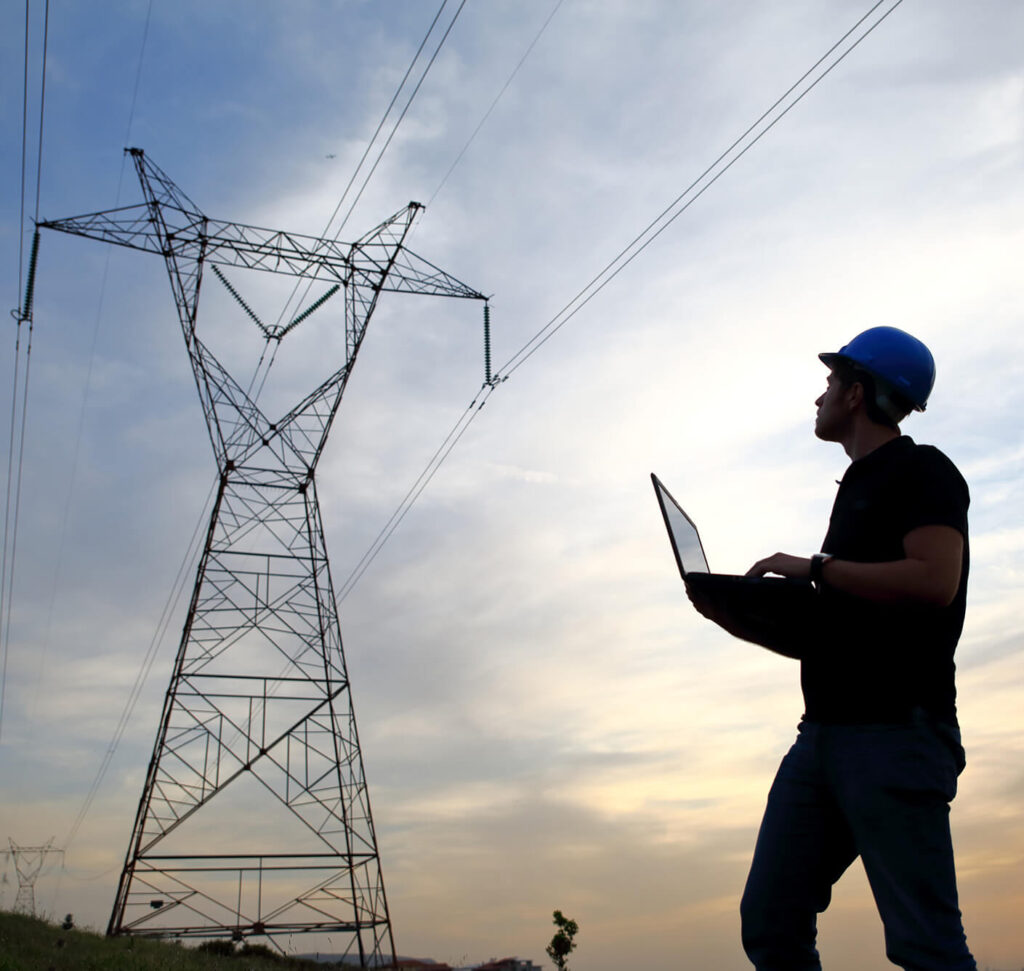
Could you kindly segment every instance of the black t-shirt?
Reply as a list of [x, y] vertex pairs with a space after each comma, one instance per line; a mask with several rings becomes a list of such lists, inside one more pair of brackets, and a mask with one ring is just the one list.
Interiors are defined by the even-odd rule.
[[967, 513], [969, 498], [968, 486], [952, 462], [935, 447], [915, 444], [909, 437], [900, 436], [850, 464], [839, 486], [822, 550], [840, 559], [861, 562], [887, 562], [904, 558], [903, 538], [918, 526], [943, 525], [957, 529], [964, 537], [963, 565], [958, 593], [948, 607], [879, 604], [825, 587], [820, 598], [819, 635], [801, 659], [801, 681], [808, 721], [843, 723], [904, 722], [916, 707], [947, 723], [956, 724], [953, 654], [963, 627], [969, 564]]

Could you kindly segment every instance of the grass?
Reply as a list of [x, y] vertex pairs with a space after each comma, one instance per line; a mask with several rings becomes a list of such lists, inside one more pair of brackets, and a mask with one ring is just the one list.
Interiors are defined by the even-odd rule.
[[134, 938], [108, 938], [92, 932], [75, 929], [65, 931], [59, 926], [34, 917], [0, 911], [0, 971], [294, 971], [325, 967], [296, 959], [250, 955], [220, 956], [171, 943]]

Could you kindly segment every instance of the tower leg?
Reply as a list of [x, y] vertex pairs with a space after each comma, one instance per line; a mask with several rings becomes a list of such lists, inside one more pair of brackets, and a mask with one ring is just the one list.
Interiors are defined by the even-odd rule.
[[257, 934], [275, 941], [288, 934], [323, 931], [363, 968], [393, 962], [393, 940], [315, 486], [304, 468], [291, 476], [242, 467], [222, 476], [108, 932], [157, 936], [239, 938]]

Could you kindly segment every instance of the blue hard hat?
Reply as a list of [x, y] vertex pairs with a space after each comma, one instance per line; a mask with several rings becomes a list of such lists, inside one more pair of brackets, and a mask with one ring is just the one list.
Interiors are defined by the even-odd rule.
[[935, 366], [933, 357], [926, 345], [908, 333], [892, 326], [877, 326], [860, 333], [837, 352], [819, 354], [819, 358], [830, 367], [835, 361], [845, 361], [881, 380], [893, 391], [908, 401], [916, 411], [924, 411], [935, 380]]

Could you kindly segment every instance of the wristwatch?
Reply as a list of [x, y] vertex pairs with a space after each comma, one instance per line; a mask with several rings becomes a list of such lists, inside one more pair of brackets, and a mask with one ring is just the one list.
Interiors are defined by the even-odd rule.
[[821, 590], [825, 585], [823, 574], [823, 569], [826, 562], [833, 558], [831, 554], [817, 553], [811, 556], [809, 575], [810, 580], [817, 590]]

